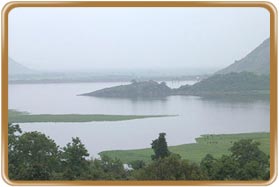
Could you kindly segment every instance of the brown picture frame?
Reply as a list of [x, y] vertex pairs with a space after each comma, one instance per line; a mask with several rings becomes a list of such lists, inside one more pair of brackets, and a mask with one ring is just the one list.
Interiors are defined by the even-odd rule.
[[[134, 1], [132, 2], [110, 1], [103, 2], [98, 1], [94, 2], [11, 2], [5, 5], [5, 6], [2, 10], [2, 84], [2, 160], [2, 177], [9, 185], [62, 185], [66, 186], [71, 185], [120, 185], [124, 186], [129, 185], [158, 185], [162, 186], [171, 185], [267, 185], [272, 183], [275, 179], [277, 175], [277, 170], [276, 166], [277, 162], [277, 39], [277, 12], [275, 6], [267, 2], [213, 2], [215, 1], [201, 2], [165, 1], [164, 2], [154, 1], [139, 2]], [[13, 181], [8, 178], [8, 26], [9, 12], [13, 9], [20, 7], [96, 7], [260, 7], [266, 9], [270, 14], [270, 92], [270, 168], [270, 181], [186, 181], [188, 180], [182, 181]]]

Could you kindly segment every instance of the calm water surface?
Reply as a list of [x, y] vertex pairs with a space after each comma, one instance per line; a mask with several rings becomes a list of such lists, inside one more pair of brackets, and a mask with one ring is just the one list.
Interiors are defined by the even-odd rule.
[[[246, 132], [269, 132], [270, 122], [269, 113], [270, 115], [269, 101], [256, 100], [243, 102], [210, 100], [203, 99], [199, 97], [187, 96], [171, 96], [164, 99], [152, 100], [115, 99], [77, 96], [79, 94], [89, 92], [103, 88], [127, 83], [115, 83], [72, 83], [50, 84], [15, 84], [9, 85], [9, 109], [14, 109], [22, 111], [26, 111], [35, 114], [116, 114], [134, 115], [155, 114], [160, 114], [179, 115], [175, 117], [153, 118], [113, 122], [66, 123], [32, 123], [20, 124], [23, 131], [39, 131], [44, 133], [56, 141], [58, 145], [62, 146], [71, 141], [71, 137], [80, 137], [92, 156], [96, 156], [98, 152], [106, 150], [117, 149], [133, 149], [149, 147], [152, 140], [158, 137], [158, 133], [163, 132], [167, 133], [167, 140], [169, 145], [174, 145], [194, 142], [195, 138], [203, 134], [239, 133]], [[184, 82], [166, 82], [171, 87], [175, 88], [187, 83], [193, 85], [194, 81]]]

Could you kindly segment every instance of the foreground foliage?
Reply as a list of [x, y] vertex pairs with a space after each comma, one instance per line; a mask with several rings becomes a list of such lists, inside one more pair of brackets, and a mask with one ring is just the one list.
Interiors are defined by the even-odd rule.
[[199, 164], [185, 159], [182, 159], [180, 155], [169, 151], [165, 137], [166, 133], [160, 133], [158, 138], [152, 141], [152, 147], [154, 154], [150, 163], [147, 163], [141, 160], [135, 160], [125, 166], [118, 158], [111, 158], [102, 154], [100, 159], [89, 159], [89, 153], [84, 145], [78, 137], [74, 138], [64, 147], [60, 148], [55, 142], [45, 135], [39, 132], [30, 132], [22, 133], [20, 127], [15, 124], [9, 124], [9, 143], [8, 148], [9, 168], [9, 178], [13, 180], [269, 180], [269, 156], [259, 149], [259, 143], [249, 139], [242, 139], [234, 143], [229, 150], [229, 154], [224, 155], [220, 158], [215, 158], [209, 154], [205, 156]]
[[[169, 151], [180, 155], [184, 159], [188, 160], [192, 162], [200, 163], [203, 158], [208, 154], [210, 154], [216, 158], [221, 158], [223, 154], [227, 155], [230, 154], [229, 148], [233, 146], [234, 143], [239, 141], [242, 139], [252, 139], [252, 140], [260, 143], [259, 147], [265, 154], [269, 154], [270, 148], [270, 133], [261, 132], [259, 133], [251, 133], [229, 134], [213, 134], [203, 135], [195, 139], [196, 143], [185, 144], [173, 146], [168, 146]], [[98, 154], [102, 155], [106, 155], [110, 157], [116, 157], [120, 159], [123, 163], [129, 163], [135, 160], [141, 160], [149, 164], [152, 161], [151, 156], [154, 152], [152, 148], [145, 148], [147, 149], [125, 150], [114, 150], [104, 151]]]
[[21, 132], [18, 126], [10, 126], [14, 130], [9, 131], [9, 137], [13, 137], [10, 140], [12, 141], [8, 148], [9, 158], [9, 174], [10, 178], [17, 179], [34, 180], [32, 179], [41, 180], [47, 180], [51, 179], [58, 168], [59, 160], [59, 155], [58, 148], [54, 141], [42, 134], [38, 132], [29, 132], [25, 133], [20, 136], [14, 134], [17, 132]]

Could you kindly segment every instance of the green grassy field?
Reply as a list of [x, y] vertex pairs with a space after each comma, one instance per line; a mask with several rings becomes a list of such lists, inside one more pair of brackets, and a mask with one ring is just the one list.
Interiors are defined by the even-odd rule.
[[103, 121], [120, 121], [138, 119], [150, 118], [165, 117], [170, 117], [175, 115], [113, 115], [93, 114], [30, 114], [26, 112], [22, 112], [14, 110], [9, 110], [9, 115], [8, 119], [10, 123], [22, 123], [43, 122], [82, 122]]
[[[230, 154], [228, 149], [232, 146], [235, 141], [242, 139], [252, 139], [256, 141], [260, 142], [260, 149], [269, 155], [270, 145], [270, 133], [263, 132], [261, 133], [250, 133], [232, 134], [210, 135], [203, 135], [196, 139], [196, 143], [179, 145], [175, 146], [170, 146], [169, 149], [172, 153], [180, 154], [182, 158], [187, 159], [194, 162], [199, 163], [204, 156], [209, 153], [210, 154], [217, 158], [222, 156], [224, 154]], [[98, 154], [103, 155], [107, 155], [113, 158], [119, 158], [122, 162], [127, 163], [134, 160], [143, 160], [146, 162], [151, 162], [151, 155], [154, 154], [151, 148], [146, 149], [130, 150], [125, 150], [105, 151]]]

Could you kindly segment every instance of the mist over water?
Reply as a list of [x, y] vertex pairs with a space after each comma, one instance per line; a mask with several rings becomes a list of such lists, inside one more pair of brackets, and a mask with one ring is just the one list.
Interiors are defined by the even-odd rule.
[[203, 7], [181, 7], [129, 8], [121, 7], [113, 8], [109, 7], [63, 8], [21, 8], [13, 9], [9, 15], [9, 56], [18, 62], [32, 69], [55, 71], [72, 71], [83, 70], [92, 71], [100, 69], [134, 70], [147, 69], [196, 69], [208, 69], [212, 68], [221, 69], [246, 56], [256, 46], [269, 37], [270, 15], [266, 9], [258, 7], [225, 8]]

